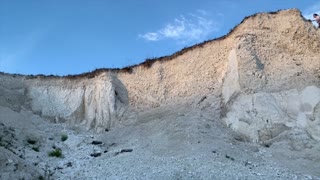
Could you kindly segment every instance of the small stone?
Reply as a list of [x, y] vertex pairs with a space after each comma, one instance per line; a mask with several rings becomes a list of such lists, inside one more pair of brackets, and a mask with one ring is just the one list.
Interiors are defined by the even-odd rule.
[[8, 158], [8, 162], [11, 163], [14, 161], [10, 159], [9, 160]]
[[100, 141], [92, 141], [93, 146], [94, 145], [98, 145], [103, 143]]
[[72, 167], [72, 163], [71, 162], [67, 162], [69, 163], [66, 163], [67, 168], [68, 167]]
[[234, 161], [234, 158], [229, 156], [230, 155], [225, 155], [226, 158], [231, 160]]
[[59, 166], [58, 166], [54, 169], [57, 170], [62, 170], [64, 168]]
[[121, 153], [128, 152], [132, 152], [134, 150], [132, 149], [123, 149], [119, 152]]
[[101, 156], [101, 153], [99, 152], [95, 153], [93, 153], [89, 155], [93, 157], [97, 157]]
[[245, 166], [251, 165], [253, 164], [249, 161], [245, 161]]
[[134, 150], [132, 149], [122, 149], [122, 150], [115, 153], [114, 156], [119, 155], [117, 154], [128, 152], [132, 152]]
[[314, 115], [313, 117], [312, 115], [309, 119], [310, 121], [314, 121], [315, 119]]
[[313, 176], [308, 175], [306, 175], [306, 178], [310, 180], [314, 179], [311, 177]]

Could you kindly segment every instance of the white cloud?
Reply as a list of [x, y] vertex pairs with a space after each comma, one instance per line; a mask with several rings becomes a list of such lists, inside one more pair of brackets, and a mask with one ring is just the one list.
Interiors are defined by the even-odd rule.
[[172, 24], [168, 24], [162, 29], [158, 32], [161, 35], [168, 38], [177, 38], [181, 37], [184, 32], [185, 34], [186, 29], [185, 20], [182, 16], [182, 20], [176, 19], [175, 18], [175, 22]]
[[179, 18], [175, 18], [173, 22], [167, 24], [162, 28], [158, 30], [153, 32], [149, 32], [138, 36], [144, 39], [150, 41], [157, 41], [165, 39], [172, 39], [177, 41], [180, 43], [192, 42], [204, 40], [211, 33], [218, 30], [216, 22], [209, 18], [209, 12], [202, 10], [197, 10], [196, 14], [190, 14], [186, 16], [181, 15]]
[[156, 33], [150, 32], [148, 33], [147, 33], [143, 35], [139, 35], [139, 37], [143, 38], [150, 41], [158, 41], [159, 39], [159, 35]]

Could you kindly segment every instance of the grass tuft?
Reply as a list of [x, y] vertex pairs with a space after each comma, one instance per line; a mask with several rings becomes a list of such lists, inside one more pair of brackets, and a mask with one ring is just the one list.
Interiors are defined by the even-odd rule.
[[56, 157], [61, 158], [62, 156], [62, 150], [60, 149], [56, 149], [54, 150], [49, 152], [48, 155], [48, 156], [52, 157]]
[[37, 152], [41, 151], [38, 149], [40, 148], [35, 146], [31, 148], [33, 149], [33, 150]]
[[61, 137], [61, 141], [63, 141], [63, 142], [67, 140], [68, 139], [68, 135], [66, 134], [62, 134]]

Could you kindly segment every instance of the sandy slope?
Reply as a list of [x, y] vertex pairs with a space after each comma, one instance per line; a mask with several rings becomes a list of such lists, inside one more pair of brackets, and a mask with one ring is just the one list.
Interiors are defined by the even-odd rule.
[[[236, 134], [222, 124], [218, 118], [214, 116], [215, 110], [214, 105], [208, 106], [202, 111], [203, 107], [186, 105], [178, 107], [162, 107], [137, 114], [138, 120], [132, 121], [125, 126], [117, 128], [103, 134], [98, 134], [68, 127], [62, 124], [53, 124], [27, 111], [15, 112], [7, 108], [0, 107], [0, 114], [5, 115], [0, 117], [2, 131], [7, 130], [15, 130], [11, 133], [15, 136], [8, 147], [0, 147], [1, 155], [1, 172], [0, 179], [36, 179], [41, 176], [51, 179], [89, 179], [93, 178], [102, 179], [301, 179], [320, 178], [319, 170], [320, 166], [318, 153], [320, 149], [319, 143], [313, 141], [303, 132], [289, 135], [295, 140], [290, 142], [290, 138], [283, 138], [269, 148], [245, 141], [242, 136]], [[62, 150], [64, 158], [49, 157], [47, 153], [52, 150], [54, 146]], [[59, 139], [63, 133], [68, 134], [68, 139], [63, 142]], [[35, 145], [28, 144], [27, 139], [32, 139], [37, 141]], [[93, 140], [102, 141], [102, 145], [92, 145]], [[99, 152], [103, 154], [98, 157], [91, 157], [90, 154]], [[32, 146], [39, 146], [39, 152], [32, 150]], [[119, 153], [124, 149], [131, 149], [134, 151]], [[176, 108], [176, 112], [172, 112], [172, 108]]]

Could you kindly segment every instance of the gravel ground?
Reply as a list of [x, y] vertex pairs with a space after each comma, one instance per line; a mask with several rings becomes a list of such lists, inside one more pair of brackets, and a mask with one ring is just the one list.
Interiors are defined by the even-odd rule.
[[[319, 147], [317, 143], [303, 136], [303, 132], [296, 130], [290, 134], [292, 138], [285, 138], [275, 141], [269, 148], [253, 143], [247, 142], [239, 135], [227, 128], [209, 111], [194, 109], [190, 111], [188, 107], [177, 109], [173, 113], [170, 107], [157, 108], [139, 113], [136, 120], [102, 134], [97, 134], [85, 131], [78, 127], [72, 127], [62, 124], [54, 124], [27, 111], [16, 112], [9, 109], [0, 107], [0, 114], [5, 115], [0, 117], [1, 139], [1, 169], [0, 179], [91, 179], [320, 179], [319, 168]], [[61, 149], [62, 157], [49, 157], [48, 152], [57, 149]], [[67, 140], [61, 141], [61, 135], [67, 135]]]

